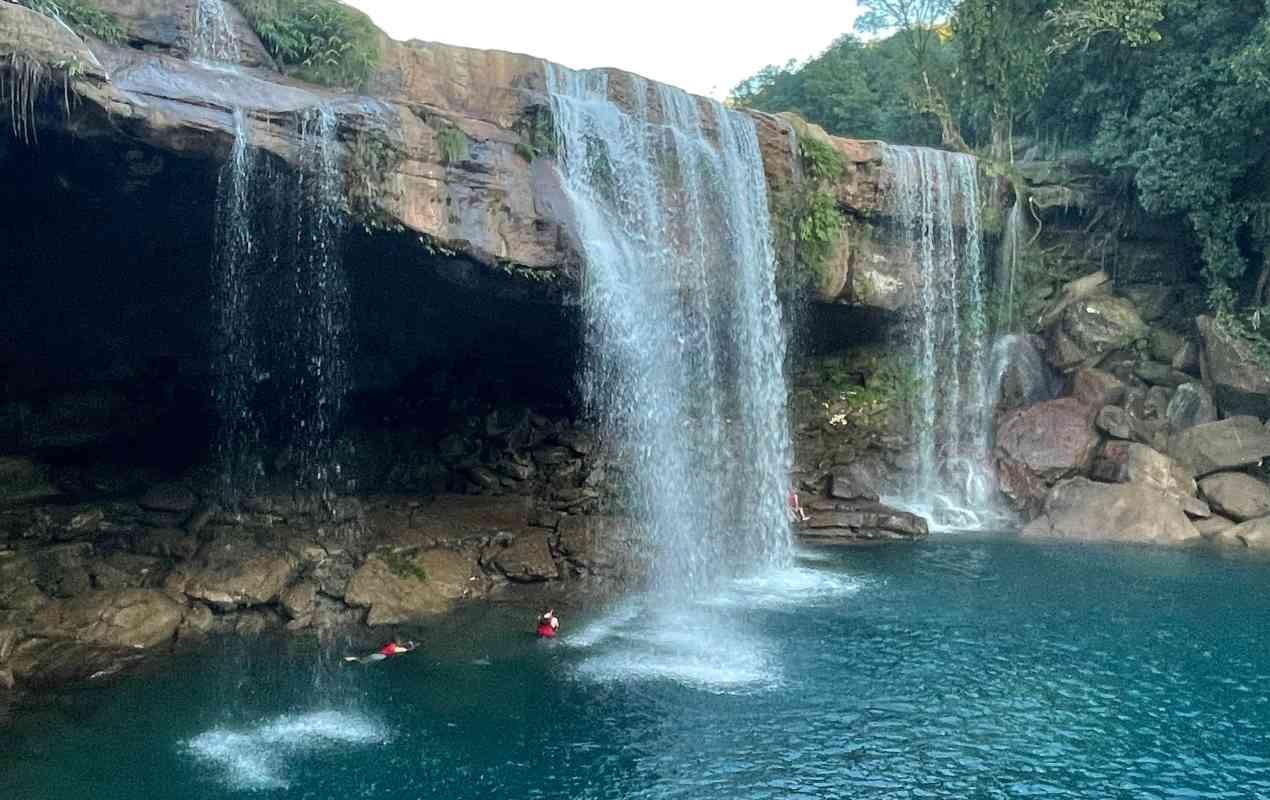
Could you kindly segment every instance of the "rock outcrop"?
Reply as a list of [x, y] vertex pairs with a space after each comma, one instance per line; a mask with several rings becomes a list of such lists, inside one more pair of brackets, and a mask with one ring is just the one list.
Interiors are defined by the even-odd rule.
[[848, 501], [818, 500], [808, 504], [809, 519], [798, 527], [796, 532], [800, 540], [814, 544], [860, 544], [924, 538], [929, 533], [927, 521], [918, 515], [898, 510], [881, 503], [865, 500]]
[[[568, 232], [568, 212], [541, 138], [553, 136], [548, 74], [561, 68], [530, 56], [382, 37], [380, 66], [361, 93], [352, 94], [301, 83], [277, 73], [251, 30], [234, 11], [232, 23], [242, 43], [243, 62], [235, 69], [189, 61], [192, 4], [172, 0], [148, 4], [113, 2], [135, 47], [116, 47], [78, 37], [64, 25], [14, 3], [0, 3], [0, 52], [30, 60], [55, 77], [57, 95], [75, 96], [68, 113], [44, 115], [36, 124], [130, 147], [142, 142], [163, 153], [220, 164], [233, 146], [236, 110], [245, 115], [251, 145], [295, 165], [300, 157], [299, 120], [305, 112], [323, 104], [336, 111], [350, 188], [349, 206], [369, 228], [423, 235], [426, 245], [501, 270], [540, 277], [526, 285], [561, 288], [549, 298], [567, 301], [581, 260]], [[750, 112], [755, 122], [769, 187], [775, 199], [799, 182], [793, 128], [825, 138], [843, 159], [844, 171], [831, 189], [843, 210], [861, 220], [880, 213], [886, 179], [880, 143], [832, 138], [796, 119]], [[892, 311], [913, 301], [915, 277], [910, 266], [863, 233], [843, 235], [835, 260], [843, 276], [826, 299]], [[612, 98], [621, 105], [646, 104], [654, 118], [663, 113], [655, 85], [626, 72], [607, 70]], [[445, 143], [460, 138], [460, 153]], [[5, 61], [0, 74], [14, 67]]]
[[1065, 538], [1098, 541], [1118, 541], [1160, 544], [1190, 544], [1200, 539], [1200, 534], [1184, 513], [1165, 492], [1145, 484], [1135, 483], [1113, 484], [1099, 483], [1083, 478], [1075, 478], [1060, 483], [1052, 489], [1046, 499], [1043, 514], [1024, 528], [1024, 536]]
[[1203, 341], [1201, 358], [1206, 378], [1213, 384], [1219, 406], [1227, 415], [1251, 415], [1264, 419], [1270, 416], [1270, 369], [1253, 349], [1251, 344], [1229, 334], [1211, 317], [1201, 316], [1195, 321]]
[[1231, 470], [1259, 464], [1263, 458], [1270, 457], [1270, 433], [1256, 417], [1241, 416], [1191, 427], [1171, 438], [1169, 444], [1169, 454], [1199, 477], [1225, 470]]
[[1038, 507], [1051, 486], [1063, 479], [1088, 472], [1100, 438], [1094, 427], [1090, 408], [1074, 398], [1062, 398], [1015, 410], [1004, 416], [997, 427], [995, 452], [1001, 489], [1019, 510]]
[[1231, 472], [1213, 474], [1201, 480], [1199, 486], [1208, 502], [1215, 511], [1238, 522], [1242, 522], [1270, 515], [1270, 487], [1248, 474]]

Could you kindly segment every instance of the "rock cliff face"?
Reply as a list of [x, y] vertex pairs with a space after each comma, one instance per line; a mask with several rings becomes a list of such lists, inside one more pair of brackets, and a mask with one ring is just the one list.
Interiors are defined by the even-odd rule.
[[[547, 61], [523, 55], [381, 38], [381, 63], [362, 93], [351, 94], [305, 84], [280, 75], [242, 17], [231, 8], [231, 22], [243, 46], [240, 66], [211, 65], [189, 60], [194, 3], [184, 0], [149, 3], [110, 0], [99, 5], [119, 15], [131, 47], [116, 47], [80, 37], [55, 21], [13, 3], [0, 2], [0, 56], [0, 70], [13, 80], [21, 63], [34, 63], [45, 73], [45, 90], [76, 99], [60, 112], [37, 108], [36, 129], [70, 131], [77, 139], [102, 138], [123, 149], [142, 142], [166, 154], [221, 163], [233, 145], [235, 108], [246, 114], [252, 145], [293, 163], [298, 159], [298, 117], [303, 111], [325, 103], [336, 112], [350, 174], [349, 209], [372, 228], [422, 234], [427, 244], [471, 259], [483, 265], [541, 272], [570, 284], [577, 279], [578, 255], [567, 234], [567, 213], [541, 137], [551, 134]], [[880, 210], [879, 187], [886, 185], [879, 143], [833, 140], [847, 167], [834, 190], [841, 206], [855, 217], [868, 218]], [[770, 191], [780, 193], [799, 180], [790, 120], [754, 113]], [[654, 117], [660, 113], [654, 83], [613, 69], [608, 76], [612, 94], [620, 103], [647, 102]], [[859, 286], [886, 285], [891, 264], [862, 242], [858, 268], [845, 241], [836, 259], [846, 271], [867, 269], [872, 278]], [[855, 291], [849, 282], [829, 298], [895, 310], [897, 292]]]

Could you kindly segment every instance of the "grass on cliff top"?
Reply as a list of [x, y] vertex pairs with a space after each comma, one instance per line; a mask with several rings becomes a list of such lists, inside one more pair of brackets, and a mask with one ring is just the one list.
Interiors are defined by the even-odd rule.
[[77, 33], [81, 35], [91, 36], [111, 44], [121, 44], [126, 38], [125, 29], [113, 13], [100, 9], [89, 0], [19, 0], [19, 4], [46, 16], [60, 20]]
[[367, 82], [379, 65], [381, 57], [379, 31], [367, 16], [335, 0], [237, 0], [236, 3], [271, 55], [286, 72], [309, 82], [329, 86], [361, 87]]

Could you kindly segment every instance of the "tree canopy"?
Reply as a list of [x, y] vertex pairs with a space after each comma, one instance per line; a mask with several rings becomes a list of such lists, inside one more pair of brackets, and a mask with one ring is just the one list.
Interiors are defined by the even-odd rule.
[[1135, 202], [1156, 219], [1183, 221], [1202, 254], [1212, 310], [1241, 332], [1261, 339], [1262, 316], [1270, 324], [1270, 19], [1270, 0], [1219, 2], [1199, 0], [866, 0], [858, 30], [869, 38], [844, 35], [825, 52], [804, 63], [767, 68], [737, 88], [732, 101], [768, 111], [793, 110], [837, 135], [912, 144], [954, 146], [945, 130], [951, 125], [966, 145], [985, 157], [1001, 160], [1014, 157], [1004, 139], [1013, 135], [1060, 142], [1064, 148], [1083, 150], [1094, 163], [1128, 181]]

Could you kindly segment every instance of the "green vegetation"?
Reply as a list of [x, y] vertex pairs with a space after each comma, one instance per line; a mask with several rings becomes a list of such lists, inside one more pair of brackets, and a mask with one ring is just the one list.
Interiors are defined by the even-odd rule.
[[[1194, 273], [1207, 285], [1208, 307], [1231, 333], [1265, 345], [1270, 317], [1270, 106], [1270, 3], [1263, 0], [1218, 3], [1196, 0], [865, 0], [861, 30], [879, 37], [866, 41], [847, 35], [807, 63], [766, 68], [734, 89], [732, 102], [772, 112], [792, 110], [838, 135], [971, 150], [1000, 167], [995, 174], [1009, 178], [1006, 168], [1024, 141], [1079, 153], [1120, 182], [1124, 217], [1136, 214], [1160, 226], [1185, 231], [1202, 258]], [[1040, 272], [1054, 269], [1053, 258], [1038, 256], [1026, 268]], [[1115, 220], [1099, 221], [1108, 230]]]
[[19, 0], [20, 4], [45, 15], [62, 21], [78, 34], [94, 37], [110, 44], [119, 44], [125, 41], [126, 34], [122, 25], [113, 13], [100, 9], [89, 0]]
[[401, 149], [383, 130], [371, 129], [360, 132], [349, 145], [348, 191], [350, 212], [368, 229], [401, 231], [400, 223], [389, 223], [383, 212], [383, 205], [390, 195], [398, 194], [390, 183], [392, 174], [405, 157]]
[[557, 151], [557, 141], [554, 121], [550, 107], [541, 105], [528, 106], [513, 125], [513, 130], [523, 138], [516, 146], [516, 152], [528, 162], [543, 156], [554, 157]]
[[825, 264], [843, 233], [845, 220], [833, 190], [834, 183], [842, 174], [844, 166], [841, 156], [831, 145], [819, 138], [808, 129], [803, 129], [797, 136], [802, 182], [793, 189], [783, 193], [775, 199], [776, 234], [782, 254], [782, 290], [804, 287], [821, 278]]
[[367, 16], [335, 0], [237, 0], [236, 4], [247, 19], [273, 58], [289, 73], [309, 82], [331, 86], [364, 86], [380, 63], [380, 33]]
[[460, 161], [468, 156], [469, 148], [467, 136], [456, 126], [447, 124], [439, 129], [436, 134], [436, 138], [440, 151], [442, 164], [447, 165]]
[[810, 363], [807, 375], [798, 382], [813, 387], [813, 397], [826, 424], [843, 432], [869, 435], [884, 433], [889, 430], [891, 414], [906, 408], [916, 395], [920, 383], [906, 354], [884, 346], [863, 346], [853, 349], [844, 357], [821, 358]]
[[379, 555], [392, 574], [401, 579], [412, 579], [424, 582], [429, 580], [427, 572], [414, 558], [414, 554], [396, 551], [385, 551]]

